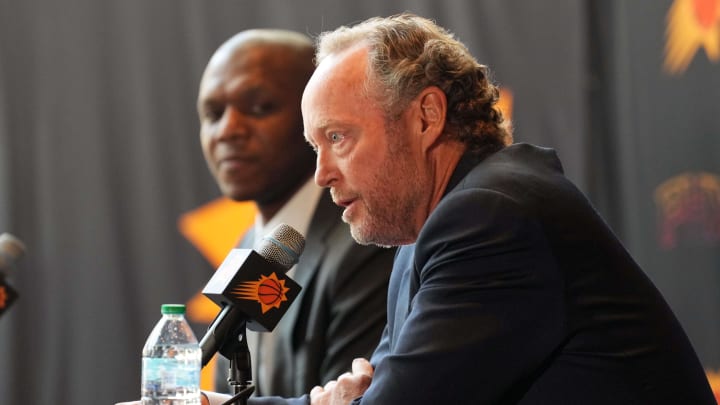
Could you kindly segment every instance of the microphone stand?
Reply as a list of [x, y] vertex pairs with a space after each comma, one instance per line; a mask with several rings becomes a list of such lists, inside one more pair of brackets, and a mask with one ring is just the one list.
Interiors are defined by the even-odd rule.
[[227, 381], [230, 389], [234, 396], [229, 400], [222, 405], [247, 405], [247, 401], [249, 397], [254, 391], [255, 387], [252, 383], [251, 358], [246, 336], [246, 327], [245, 322], [241, 323], [234, 333], [229, 334], [227, 340], [221, 348], [220, 353], [227, 358], [230, 362]]

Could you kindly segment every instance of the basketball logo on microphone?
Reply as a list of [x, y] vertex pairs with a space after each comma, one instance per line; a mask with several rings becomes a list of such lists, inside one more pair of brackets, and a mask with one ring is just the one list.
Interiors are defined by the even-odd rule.
[[0, 285], [0, 310], [5, 309], [7, 305], [7, 302], [9, 297], [6, 291], [4, 286]]
[[14, 302], [18, 297], [17, 292], [9, 284], [5, 283], [5, 280], [2, 274], [0, 272], [0, 315], [2, 315]]
[[273, 271], [269, 276], [261, 275], [259, 280], [242, 283], [231, 292], [236, 298], [244, 300], [257, 301], [261, 306], [261, 311], [264, 315], [270, 308], [280, 308], [283, 302], [288, 300], [286, 293], [290, 290], [285, 285], [285, 280], [279, 280], [277, 276]]

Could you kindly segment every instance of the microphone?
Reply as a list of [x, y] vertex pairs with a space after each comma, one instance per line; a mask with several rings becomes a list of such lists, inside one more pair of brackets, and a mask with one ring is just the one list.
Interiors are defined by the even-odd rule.
[[244, 327], [256, 331], [272, 331], [299, 293], [302, 288], [285, 274], [297, 261], [305, 246], [305, 239], [298, 231], [285, 224], [280, 224], [271, 233], [263, 238], [257, 252], [250, 249], [232, 249], [201, 292], [223, 309], [209, 326], [200, 343], [202, 351], [202, 367], [206, 365], [218, 351], [228, 359], [234, 354], [237, 337], [244, 333]]
[[5, 281], [5, 276], [15, 268], [15, 262], [24, 255], [26, 249], [24, 244], [20, 240], [8, 233], [2, 233], [0, 236], [0, 316], [12, 305], [19, 296], [16, 290]]

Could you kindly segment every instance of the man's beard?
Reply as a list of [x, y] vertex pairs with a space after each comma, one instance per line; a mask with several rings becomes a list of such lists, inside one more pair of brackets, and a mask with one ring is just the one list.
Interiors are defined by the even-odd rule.
[[372, 188], [361, 195], [361, 200], [364, 205], [365, 213], [361, 218], [360, 222], [350, 223], [352, 237], [359, 243], [364, 245], [373, 244], [383, 247], [395, 246], [413, 243], [417, 235], [415, 227], [415, 214], [425, 194], [422, 190], [427, 187], [426, 178], [422, 176], [416, 164], [412, 159], [410, 148], [404, 135], [395, 128], [389, 127], [386, 134], [389, 138], [388, 153], [386, 160], [376, 173], [372, 181]]

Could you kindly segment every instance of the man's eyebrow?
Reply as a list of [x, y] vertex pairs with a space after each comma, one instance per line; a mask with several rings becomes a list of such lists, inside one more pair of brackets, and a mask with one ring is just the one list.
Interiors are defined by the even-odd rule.
[[[329, 125], [327, 121], [322, 121], [320, 125], [314, 127], [314, 131], [312, 132], [322, 132], [326, 131]], [[303, 129], [303, 134], [306, 140], [310, 143], [309, 133], [308, 133], [307, 129]]]
[[323, 119], [325, 120], [321, 120], [318, 125], [315, 126], [316, 130], [317, 131], [322, 132], [326, 130], [331, 124], [332, 126], [332, 121], [327, 119]]

